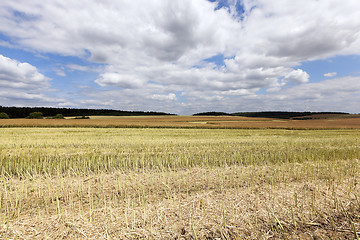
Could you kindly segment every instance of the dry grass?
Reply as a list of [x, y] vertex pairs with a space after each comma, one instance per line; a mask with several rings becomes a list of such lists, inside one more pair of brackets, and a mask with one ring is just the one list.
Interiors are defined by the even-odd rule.
[[34, 177], [35, 178], [3, 180], [1, 184], [11, 189], [3, 192], [2, 198], [7, 200], [8, 217], [4, 217], [0, 236], [21, 239], [145, 239], [149, 238], [156, 239], [281, 239], [285, 238], [302, 239], [313, 239], [317, 236], [321, 239], [354, 239], [353, 225], [359, 231], [360, 216], [358, 176], [354, 176], [355, 171], [359, 171], [359, 161], [334, 162], [335, 167], [315, 165], [311, 169], [305, 164], [289, 164], [272, 168], [252, 166], [244, 167], [236, 166], [224, 168], [196, 168], [185, 170], [162, 172], [129, 172], [117, 171], [110, 174], [103, 173], [80, 176]]
[[360, 118], [325, 119], [303, 120], [282, 120], [262, 118], [233, 117], [225, 116], [216, 117], [186, 116], [166, 116], [144, 117], [97, 117], [99, 116], [88, 119], [10, 119], [0, 119], [0, 127], [156, 127], [189, 128], [267, 128], [300, 129], [318, 129], [355, 128], [360, 128]]
[[2, 128], [0, 132], [2, 136], [0, 142], [0, 239], [356, 239], [360, 234], [360, 175], [360, 130], [287, 130], [181, 129], [63, 128]]

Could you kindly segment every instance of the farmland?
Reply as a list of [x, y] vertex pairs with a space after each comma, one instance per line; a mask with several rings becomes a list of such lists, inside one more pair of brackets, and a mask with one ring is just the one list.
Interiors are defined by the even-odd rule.
[[5, 239], [202, 239], [315, 239], [357, 239], [360, 234], [360, 129], [359, 119], [279, 120], [238, 117], [132, 117], [50, 120], [13, 119], [0, 121], [0, 238]]
[[0, 127], [86, 127], [93, 127], [138, 128], [148, 127], [165, 128], [208, 128], [212, 129], [217, 128], [243, 129], [250, 128], [261, 129], [265, 128], [286, 129], [337, 129], [339, 128], [360, 129], [360, 116], [354, 115], [358, 117], [340, 118], [330, 118], [306, 120], [292, 120], [282, 119], [256, 118], [232, 116], [221, 116], [217, 117], [205, 116], [167, 116], [145, 117], [108, 117], [94, 116], [89, 119], [30, 119], [0, 119]]

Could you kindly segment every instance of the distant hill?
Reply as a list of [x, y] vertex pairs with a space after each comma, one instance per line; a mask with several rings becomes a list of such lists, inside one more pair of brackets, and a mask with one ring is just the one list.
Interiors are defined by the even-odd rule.
[[77, 116], [145, 116], [168, 115], [175, 115], [167, 113], [159, 112], [155, 112], [133, 111], [126, 111], [107, 109], [86, 109], [64, 108], [38, 107], [6, 107], [0, 106], [0, 112], [4, 112], [8, 114], [10, 118], [23, 118], [27, 117], [30, 113], [35, 112], [42, 112], [45, 117], [49, 117], [54, 116], [58, 114], [61, 114], [66, 117]]
[[240, 112], [236, 113], [214, 112], [206, 112], [194, 114], [193, 116], [240, 116], [251, 117], [268, 118], [289, 119], [297, 119], [301, 120], [310, 119], [324, 118], [336, 116], [350, 115], [349, 113], [339, 112], [297, 112], [275, 111], [265, 111], [263, 112]]

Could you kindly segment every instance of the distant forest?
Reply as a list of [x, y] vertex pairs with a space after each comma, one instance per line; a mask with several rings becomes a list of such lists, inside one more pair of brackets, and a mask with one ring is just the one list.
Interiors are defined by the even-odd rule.
[[126, 111], [106, 109], [86, 109], [64, 108], [37, 107], [6, 107], [0, 106], [0, 113], [3, 112], [9, 115], [10, 118], [26, 118], [30, 113], [35, 112], [42, 112], [44, 117], [51, 117], [61, 113], [64, 117], [81, 116], [144, 116], [167, 115], [175, 115], [167, 113], [159, 112], [154, 112], [132, 111]]
[[296, 112], [274, 111], [265, 111], [263, 112], [241, 112], [235, 113], [213, 112], [206, 112], [194, 114], [194, 116], [235, 116], [256, 117], [270, 118], [289, 119], [294, 118], [301, 119], [308, 119], [307, 116], [314, 115], [330, 115], [328, 114], [335, 115], [346, 115], [350, 113], [338, 112]]
[[[52, 117], [58, 114], [61, 114], [65, 117], [88, 116], [146, 116], [169, 115], [177, 115], [173, 114], [161, 112], [157, 112], [133, 111], [126, 111], [107, 109], [86, 109], [64, 108], [38, 107], [8, 107], [0, 106], [0, 113], [3, 112], [7, 114], [11, 118], [25, 118], [34, 112], [41, 112], [44, 117]], [[236, 113], [214, 112], [204, 112], [195, 114], [192, 116], [234, 116], [257, 117], [286, 119], [294, 118], [299, 119], [307, 119], [311, 115], [325, 115], [329, 114], [334, 115], [345, 115], [350, 113], [340, 112], [297, 112], [275, 111], [266, 111], [262, 112], [240, 112]]]

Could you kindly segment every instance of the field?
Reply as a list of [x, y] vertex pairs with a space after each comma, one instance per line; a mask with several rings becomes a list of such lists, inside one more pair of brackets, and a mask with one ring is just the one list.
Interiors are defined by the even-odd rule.
[[201, 116], [193, 117], [195, 116], [168, 116], [146, 117], [112, 117], [92, 116], [91, 119], [6, 119], [0, 119], [0, 127], [81, 127], [108, 127], [122, 128], [126, 127], [137, 128], [149, 127], [166, 128], [219, 128], [242, 129], [254, 128], [257, 129], [269, 128], [282, 129], [336, 129], [341, 128], [360, 129], [360, 119], [359, 115], [354, 115], [354, 117], [342, 118], [332, 118], [332, 117], [320, 119], [302, 120], [271, 119], [267, 118], [255, 118], [231, 116], [221, 116], [217, 117]]
[[71, 119], [61, 120], [1, 120], [0, 133], [0, 239], [360, 239], [360, 128], [359, 119], [330, 119], [294, 121], [232, 117], [160, 117], [148, 118], [126, 118], [75, 120]]

